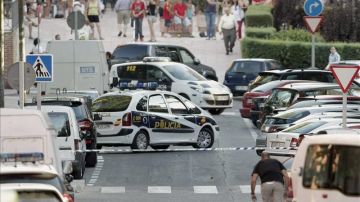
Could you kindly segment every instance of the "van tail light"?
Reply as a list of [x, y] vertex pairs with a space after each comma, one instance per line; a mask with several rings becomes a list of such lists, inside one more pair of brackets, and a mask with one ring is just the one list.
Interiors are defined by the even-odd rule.
[[80, 141], [77, 139], [75, 139], [74, 142], [75, 150], [79, 150], [80, 147], [79, 146]]
[[92, 140], [90, 139], [86, 139], [86, 144], [89, 145], [87, 144], [92, 144]]
[[297, 147], [298, 145], [298, 139], [296, 138], [292, 138], [291, 140], [290, 147]]
[[66, 202], [74, 202], [73, 198], [68, 194], [66, 193], [64, 193], [63, 196]]
[[82, 119], [84, 120], [80, 120], [78, 123], [79, 126], [81, 130], [90, 131], [92, 130], [93, 124], [89, 119]]
[[131, 113], [127, 113], [125, 114], [124, 115], [122, 121], [122, 125], [125, 126], [131, 126], [132, 122], [132, 114]]
[[293, 192], [292, 180], [290, 176], [289, 178], [287, 190], [287, 195], [288, 199], [292, 199], [294, 197]]
[[299, 137], [297, 145], [298, 148], [305, 137], [305, 134], [301, 134]]

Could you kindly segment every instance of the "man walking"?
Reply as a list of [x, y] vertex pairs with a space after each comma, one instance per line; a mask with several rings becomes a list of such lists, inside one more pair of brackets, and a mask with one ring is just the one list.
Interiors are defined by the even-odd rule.
[[[261, 155], [261, 160], [257, 163], [253, 171], [251, 181], [251, 195], [253, 200], [256, 200], [255, 191], [256, 182], [258, 176], [260, 176], [261, 182], [261, 190], [262, 198], [264, 202], [283, 202], [288, 182], [288, 176], [285, 167], [277, 160], [269, 158], [269, 154], [263, 151]], [[285, 181], [285, 186], [283, 185]]]
[[335, 47], [331, 47], [330, 51], [329, 60], [329, 64], [333, 64], [341, 61], [339, 60], [341, 59], [339, 54], [337, 52]]
[[132, 3], [131, 8], [132, 16], [133, 16], [135, 23], [135, 42], [137, 42], [140, 37], [140, 41], [143, 41], [144, 35], [143, 37], [142, 28], [142, 24], [145, 12], [145, 5], [143, 1], [141, 0], [136, 0]]
[[226, 55], [229, 55], [229, 52], [233, 52], [233, 48], [236, 40], [236, 26], [237, 22], [233, 14], [230, 14], [230, 9], [226, 7], [224, 10], [225, 14], [222, 16], [220, 20], [218, 29], [221, 30], [220, 33], [222, 32], [224, 37], [224, 42], [226, 51]]
[[115, 10], [117, 13], [117, 19], [119, 30], [118, 37], [121, 37], [123, 34], [123, 37], [127, 37], [127, 28], [130, 21], [130, 14], [131, 0], [117, 0], [115, 6]]

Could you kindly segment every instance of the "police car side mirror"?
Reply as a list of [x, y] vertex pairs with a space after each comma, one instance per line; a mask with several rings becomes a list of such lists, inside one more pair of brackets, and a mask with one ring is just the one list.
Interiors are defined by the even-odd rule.
[[197, 58], [194, 59], [194, 64], [197, 65], [201, 64], [200, 60]]
[[115, 87], [118, 86], [119, 81], [117, 77], [113, 77], [113, 80], [111, 85], [113, 86], [111, 87]]

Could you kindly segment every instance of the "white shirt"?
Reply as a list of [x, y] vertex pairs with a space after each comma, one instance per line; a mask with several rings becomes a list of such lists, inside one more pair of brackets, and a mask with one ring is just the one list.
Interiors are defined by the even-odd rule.
[[224, 29], [231, 29], [236, 28], [236, 25], [237, 23], [235, 18], [234, 15], [230, 14], [228, 15], [224, 14], [221, 18], [219, 24], [219, 30]]
[[336, 52], [334, 53], [330, 53], [329, 58], [329, 64], [331, 64], [339, 62], [341, 58], [340, 59], [340, 55]]
[[40, 45], [39, 47], [39, 43], [38, 45], [33, 47], [32, 52], [32, 54], [40, 54], [44, 53], [44, 51], [42, 47]]
[[237, 6], [233, 5], [231, 8], [232, 13], [237, 21], [239, 21], [243, 20], [245, 14], [244, 13], [243, 9], [238, 5]]

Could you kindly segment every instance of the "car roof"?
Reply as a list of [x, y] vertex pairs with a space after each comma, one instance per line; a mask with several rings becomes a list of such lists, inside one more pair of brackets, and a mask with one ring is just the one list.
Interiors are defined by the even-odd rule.
[[293, 72], [320, 72], [331, 73], [331, 72], [326, 70], [312, 69], [284, 69], [280, 70], [271, 70], [260, 72], [259, 75], [262, 74], [281, 74]]
[[116, 47], [118, 47], [130, 45], [142, 46], [146, 45], [147, 46], [153, 46], [158, 45], [172, 47], [183, 47], [179, 45], [174, 45], [170, 44], [172, 45], [166, 43], [156, 42], [157, 43], [151, 42], [129, 42], [118, 46]]
[[341, 133], [341, 134], [321, 135], [310, 136], [304, 139], [300, 146], [300, 148], [303, 144], [305, 146], [312, 144], [330, 144], [345, 145], [349, 145], [360, 146], [360, 136], [351, 134]]
[[138, 89], [140, 90], [128, 90], [116, 92], [110, 92], [102, 95], [98, 98], [103, 97], [116, 95], [120, 95], [137, 96], [142, 96], [154, 94], [168, 94], [175, 95], [177, 96], [178, 94], [169, 91], [157, 90], [142, 90]]
[[165, 61], [160, 61], [148, 62], [138, 61], [134, 61], [136, 62], [131, 62], [116, 64], [112, 65], [112, 69], [113, 67], [126, 66], [133, 65], [150, 64], [160, 66], [165, 65], [163, 64], [178, 65], [182, 65], [187, 67], [189, 67], [181, 63]]
[[256, 61], [260, 62], [271, 61], [278, 61], [273, 59], [259, 58], [240, 58], [242, 59], [237, 59], [233, 61]]
[[0, 175], [5, 174], [31, 174], [29, 173], [36, 174], [42, 174], [40, 173], [55, 175], [59, 176], [58, 172], [56, 170], [53, 166], [49, 165], [41, 164], [33, 164], [32, 162], [24, 163], [16, 163], [16, 167], [14, 162], [10, 162], [6, 163], [1, 163]]

